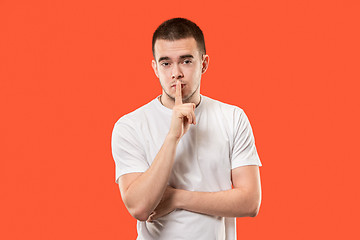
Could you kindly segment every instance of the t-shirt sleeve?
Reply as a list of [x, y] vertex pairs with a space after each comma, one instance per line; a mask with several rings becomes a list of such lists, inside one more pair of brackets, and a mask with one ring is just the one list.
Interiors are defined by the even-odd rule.
[[254, 136], [252, 130], [250, 123], [244, 111], [240, 108], [236, 108], [234, 113], [234, 142], [231, 160], [232, 169], [242, 166], [251, 165], [255, 165], [262, 166], [261, 162], [256, 149]]
[[115, 164], [115, 182], [118, 183], [118, 178], [122, 175], [129, 173], [140, 172], [145, 172], [149, 167], [149, 166], [146, 160], [146, 155], [144, 149], [136, 132], [134, 128], [128, 124], [123, 123], [119, 121], [115, 124], [112, 134], [111, 145], [112, 149], [112, 153]]

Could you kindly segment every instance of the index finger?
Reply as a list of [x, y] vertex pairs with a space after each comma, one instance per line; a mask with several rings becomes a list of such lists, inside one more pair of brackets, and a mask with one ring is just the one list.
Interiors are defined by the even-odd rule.
[[179, 105], [183, 104], [182, 99], [181, 84], [182, 83], [178, 80], [177, 79], [176, 88], [175, 103], [175, 105]]

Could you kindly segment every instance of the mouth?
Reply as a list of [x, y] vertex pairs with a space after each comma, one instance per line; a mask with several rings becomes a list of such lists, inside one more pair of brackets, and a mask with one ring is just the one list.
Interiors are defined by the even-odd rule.
[[[176, 84], [172, 85], [171, 84], [171, 88], [175, 88], [176, 90]], [[184, 88], [186, 84], [181, 84], [181, 88], [183, 89]]]

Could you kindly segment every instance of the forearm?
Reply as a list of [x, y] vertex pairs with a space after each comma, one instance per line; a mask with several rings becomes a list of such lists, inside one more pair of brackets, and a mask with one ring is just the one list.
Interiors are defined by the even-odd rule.
[[230, 190], [215, 192], [195, 192], [183, 190], [177, 190], [177, 199], [176, 203], [178, 208], [199, 213], [216, 216], [229, 217], [246, 217], [248, 216], [253, 217], [257, 215], [260, 206], [261, 198], [261, 191], [248, 191], [244, 189], [239, 188], [235, 188]]
[[171, 137], [167, 136], [162, 146], [148, 170], [142, 174], [129, 186], [124, 195], [123, 199], [130, 213], [138, 219], [145, 220], [159, 203], [167, 186], [169, 177], [171, 172], [176, 152], [177, 140]]
[[171, 173], [176, 153], [177, 144], [185, 133], [187, 132], [191, 124], [195, 124], [196, 122], [194, 110], [195, 108], [195, 103], [182, 103], [181, 86], [181, 82], [178, 80], [176, 84], [176, 90], [175, 105], [171, 107], [173, 112], [169, 132], [162, 146], [148, 170], [143, 173], [133, 174], [120, 180], [120, 189], [123, 200], [127, 208], [132, 215], [139, 220], [147, 220], [149, 216], [160, 202], [167, 187], [169, 178]]

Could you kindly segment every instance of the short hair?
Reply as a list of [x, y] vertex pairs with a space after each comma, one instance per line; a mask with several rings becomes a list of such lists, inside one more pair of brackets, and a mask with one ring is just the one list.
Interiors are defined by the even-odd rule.
[[201, 29], [193, 22], [187, 19], [183, 18], [172, 18], [162, 23], [155, 31], [153, 35], [152, 42], [152, 50], [154, 58], [155, 56], [155, 50], [154, 48], [156, 40], [160, 39], [172, 41], [177, 40], [184, 39], [189, 37], [193, 37], [197, 44], [199, 50], [202, 54], [206, 54], [205, 42], [203, 33]]

